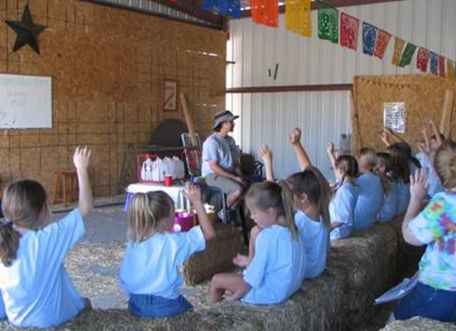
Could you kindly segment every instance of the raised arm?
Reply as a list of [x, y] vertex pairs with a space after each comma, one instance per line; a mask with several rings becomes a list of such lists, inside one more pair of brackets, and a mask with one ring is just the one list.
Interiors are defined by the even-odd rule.
[[274, 181], [273, 173], [272, 152], [268, 146], [266, 145], [262, 145], [264, 146], [261, 146], [258, 152], [259, 155], [263, 161], [265, 166], [266, 174], [266, 180], [271, 182]]
[[432, 129], [433, 135], [434, 135], [438, 146], [441, 146], [443, 143], [441, 136], [441, 133], [437, 127], [434, 121], [431, 120], [430, 125]]
[[418, 169], [415, 174], [410, 176], [410, 191], [411, 195], [410, 200], [407, 211], [402, 224], [402, 233], [405, 241], [410, 244], [416, 246], [423, 246], [424, 244], [415, 237], [413, 233], [409, 229], [409, 224], [420, 212], [423, 206], [423, 202], [426, 195], [426, 184], [427, 180], [424, 169]]
[[292, 146], [295, 152], [301, 171], [305, 170], [306, 169], [310, 166], [312, 165], [309, 157], [307, 153], [302, 145], [300, 141], [301, 137], [301, 130], [298, 128], [294, 128], [289, 135], [289, 142]]
[[336, 157], [335, 147], [333, 143], [329, 143], [327, 146], [327, 152], [331, 165], [332, 168], [335, 174], [336, 174], [336, 163], [337, 155]]
[[195, 209], [197, 213], [198, 219], [200, 225], [204, 236], [206, 240], [210, 240], [216, 237], [215, 231], [208, 217], [203, 204], [201, 195], [201, 191], [199, 187], [195, 185], [188, 185], [185, 192], [187, 196], [190, 200], [194, 209]]
[[78, 208], [81, 215], [84, 216], [88, 214], [93, 208], [93, 196], [88, 173], [88, 167], [90, 162], [91, 152], [87, 147], [80, 147], [78, 146], [75, 151], [73, 157], [73, 162], [76, 168], [78, 180], [79, 190], [79, 197]]

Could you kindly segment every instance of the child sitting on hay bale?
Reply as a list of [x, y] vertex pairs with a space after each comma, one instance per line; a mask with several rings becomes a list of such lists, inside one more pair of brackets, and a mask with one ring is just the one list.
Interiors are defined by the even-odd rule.
[[378, 214], [381, 210], [384, 200], [384, 193], [380, 177], [375, 174], [374, 170], [377, 164], [377, 157], [375, 151], [369, 148], [361, 148], [358, 158], [358, 163], [360, 175], [356, 180], [356, 183], [359, 188], [359, 194], [355, 209], [354, 218], [354, 230], [362, 230], [367, 229], [375, 223]]
[[405, 241], [411, 245], [420, 246], [427, 245], [426, 251], [419, 264], [418, 283], [411, 293], [401, 300], [394, 312], [395, 319], [406, 319], [416, 316], [451, 322], [456, 321], [456, 144], [452, 142], [445, 142], [438, 150], [435, 156], [434, 167], [446, 191], [435, 195], [425, 208], [421, 211], [427, 193], [425, 171], [420, 170], [416, 174], [411, 176], [411, 198], [402, 227], [402, 231]]
[[[304, 148], [300, 142], [301, 132], [299, 129], [295, 129], [290, 133], [289, 140], [295, 151], [303, 172], [297, 173], [289, 177], [286, 181], [288, 187], [294, 191], [294, 203], [295, 211], [294, 220], [300, 232], [300, 236], [304, 246], [307, 258], [307, 264], [305, 272], [305, 278], [313, 278], [317, 277], [325, 270], [329, 245], [329, 213], [328, 209], [329, 185], [318, 169], [312, 166], [309, 158]], [[273, 182], [272, 153], [266, 145], [260, 148], [259, 153], [264, 162], [266, 171], [266, 179]], [[239, 266], [247, 266], [253, 255], [253, 250], [250, 246], [249, 257], [239, 255], [234, 259], [234, 263]]]
[[215, 231], [206, 213], [202, 202], [200, 189], [196, 186], [191, 185], [186, 188], [186, 193], [197, 213], [200, 226], [196, 226], [187, 232], [173, 233], [171, 230], [175, 219], [174, 203], [170, 196], [164, 192], [160, 191], [136, 194], [129, 205], [128, 212], [128, 245], [122, 263], [120, 271], [120, 284], [129, 296], [128, 309], [134, 315], [145, 318], [158, 318], [176, 316], [192, 308], [191, 304], [179, 293], [179, 289], [183, 283], [179, 268], [195, 253], [205, 249], [207, 241], [215, 238]]
[[377, 217], [378, 221], [384, 223], [393, 220], [398, 214], [399, 200], [399, 189], [397, 181], [398, 179], [398, 170], [394, 167], [392, 158], [390, 154], [386, 153], [377, 153], [377, 165], [375, 171], [379, 176], [381, 178], [384, 190], [384, 203], [382, 208]]
[[245, 198], [246, 204], [256, 225], [252, 231], [251, 246], [255, 252], [251, 252], [251, 259], [242, 275], [235, 273], [224, 273], [216, 274], [212, 279], [210, 287], [211, 302], [219, 302], [225, 294], [231, 300], [241, 299], [244, 303], [257, 304], [276, 304], [285, 301], [302, 286], [306, 264], [306, 254], [293, 218], [292, 201], [287, 188], [284, 184], [280, 185], [273, 182], [265, 182], [253, 185], [248, 191]]
[[[407, 209], [409, 203], [410, 197], [410, 175], [414, 173], [418, 167], [413, 163], [411, 163], [410, 158], [411, 153], [408, 152], [409, 146], [405, 143], [399, 143], [389, 146], [387, 149], [388, 154], [391, 156], [392, 160], [393, 167], [397, 172], [396, 186], [398, 191], [398, 214], [403, 214]], [[404, 146], [408, 146], [407, 148]]]
[[90, 306], [90, 302], [79, 295], [73, 285], [64, 267], [64, 260], [66, 255], [82, 237], [85, 231], [83, 216], [87, 215], [93, 207], [93, 200], [87, 171], [91, 152], [86, 148], [77, 147], [72, 160], [76, 166], [79, 186], [79, 202], [78, 207], [62, 219], [50, 223], [46, 192], [40, 183], [30, 180], [21, 180], [11, 184], [5, 190], [2, 208], [8, 222], [0, 225], [0, 287], [2, 294], [6, 316], [13, 325], [20, 327], [28, 327], [45, 328], [57, 326], [75, 317], [86, 307]]
[[330, 239], [333, 240], [341, 239], [349, 237], [353, 229], [354, 217], [354, 212], [358, 198], [359, 193], [359, 189], [355, 182], [358, 175], [358, 164], [355, 158], [350, 155], [343, 155], [337, 156], [335, 152], [334, 144], [328, 144], [327, 152], [337, 181], [333, 188], [332, 197], [329, 207], [331, 222], [331, 226]]

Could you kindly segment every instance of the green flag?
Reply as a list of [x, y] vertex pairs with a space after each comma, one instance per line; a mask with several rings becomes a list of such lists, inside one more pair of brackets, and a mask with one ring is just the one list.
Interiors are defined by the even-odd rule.
[[402, 54], [399, 64], [400, 67], [404, 67], [410, 64], [413, 56], [417, 48], [417, 46], [411, 43], [407, 43], [407, 44]]
[[339, 34], [338, 27], [338, 13], [337, 9], [326, 6], [320, 3], [320, 7], [318, 11], [318, 24], [319, 38], [321, 39], [328, 40], [334, 43], [338, 43], [338, 38]]

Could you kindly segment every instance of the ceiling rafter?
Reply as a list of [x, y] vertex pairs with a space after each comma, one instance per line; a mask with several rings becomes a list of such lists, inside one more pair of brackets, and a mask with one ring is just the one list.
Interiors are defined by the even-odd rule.
[[202, 20], [215, 25], [222, 27], [223, 25], [223, 17], [207, 11], [201, 10], [201, 1], [199, 0], [150, 0], [152, 1], [179, 11]]
[[226, 19], [221, 16], [201, 9], [200, 0], [144, 0], [154, 5], [160, 7], [168, 8], [175, 12], [187, 15], [188, 17], [192, 17], [194, 21], [161, 11], [151, 10], [147, 4], [140, 2], [141, 6], [137, 5], [139, 3], [131, 3], [128, 1], [100, 0], [78, 0], [82, 2], [87, 2], [103, 6], [122, 9], [161, 17], [172, 20], [185, 22], [196, 25], [200, 25], [221, 30], [225, 29]]

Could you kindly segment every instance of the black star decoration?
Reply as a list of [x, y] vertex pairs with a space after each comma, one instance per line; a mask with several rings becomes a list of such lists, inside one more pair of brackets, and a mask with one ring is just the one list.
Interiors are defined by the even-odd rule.
[[13, 51], [15, 52], [24, 46], [28, 44], [36, 53], [40, 54], [38, 42], [38, 37], [39, 33], [43, 32], [46, 28], [45, 26], [34, 24], [29, 8], [28, 3], [24, 10], [21, 21], [11, 21], [7, 20], [5, 21], [11, 29], [12, 28], [16, 33], [17, 37]]

